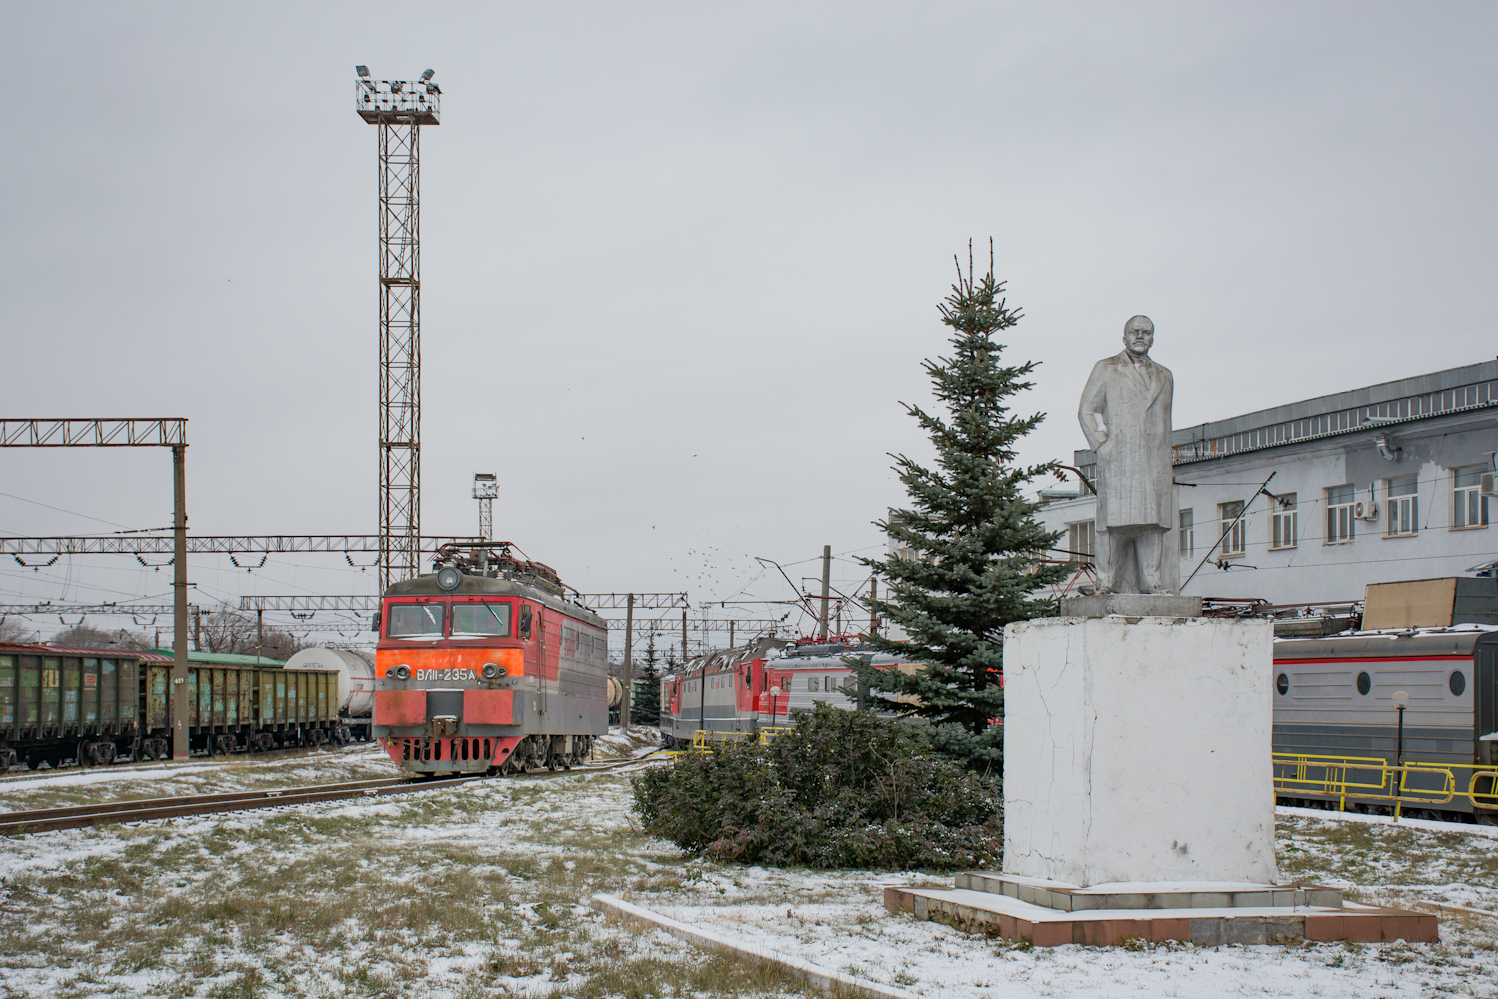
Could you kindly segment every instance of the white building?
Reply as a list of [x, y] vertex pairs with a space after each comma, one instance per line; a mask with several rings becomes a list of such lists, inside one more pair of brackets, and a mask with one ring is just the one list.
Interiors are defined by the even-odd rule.
[[[1489, 526], [1489, 497], [1482, 492], [1483, 473], [1492, 473], [1498, 444], [1498, 361], [1488, 361], [1309, 400], [1173, 431], [1179, 527], [1167, 541], [1179, 552], [1182, 593], [1225, 598], [1264, 598], [1275, 605], [1360, 600], [1367, 583], [1464, 575], [1498, 559], [1498, 531]], [[1059, 545], [1071, 552], [1093, 552], [1095, 500], [1084, 486], [1076, 491], [1044, 490], [1038, 519], [1049, 528], [1066, 532]], [[1093, 452], [1076, 451], [1074, 464], [1091, 480], [1097, 473]], [[1273, 473], [1265, 492], [1258, 488]]]

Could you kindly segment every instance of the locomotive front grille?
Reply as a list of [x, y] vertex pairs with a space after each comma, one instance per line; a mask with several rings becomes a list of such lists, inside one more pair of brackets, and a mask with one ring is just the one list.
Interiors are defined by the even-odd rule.
[[482, 761], [486, 764], [491, 761], [498, 746], [498, 740], [493, 738], [398, 738], [391, 741], [398, 744], [401, 762], [440, 762], [445, 760], [451, 762], [477, 762]]

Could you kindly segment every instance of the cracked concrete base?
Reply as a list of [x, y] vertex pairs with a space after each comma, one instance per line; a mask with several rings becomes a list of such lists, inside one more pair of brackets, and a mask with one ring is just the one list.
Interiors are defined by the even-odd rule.
[[1231, 881], [1265, 885], [1276, 884], [1271, 740], [1272, 627], [1268, 621], [1160, 617], [1110, 618], [1048, 618], [1010, 624], [1005, 631], [1004, 873], [1087, 886], [1106, 882]]

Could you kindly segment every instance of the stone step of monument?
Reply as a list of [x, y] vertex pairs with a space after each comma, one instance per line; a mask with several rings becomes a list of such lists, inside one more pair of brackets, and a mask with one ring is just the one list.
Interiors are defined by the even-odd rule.
[[1337, 889], [1299, 883], [1268, 885], [1243, 882], [1116, 882], [1083, 887], [1067, 883], [1008, 874], [985, 872], [966, 872], [955, 875], [954, 887], [1007, 896], [1037, 906], [1067, 912], [1094, 910], [1156, 910], [1222, 908], [1305, 907], [1339, 909], [1343, 907], [1342, 893]]
[[1043, 946], [1071, 944], [1114, 946], [1137, 940], [1153, 942], [1180, 941], [1204, 945], [1293, 943], [1303, 941], [1410, 942], [1432, 943], [1438, 941], [1436, 917], [1425, 913], [1345, 902], [1340, 908], [1316, 906], [1243, 906], [1183, 909], [1099, 909], [1068, 911], [1032, 904], [1011, 896], [968, 889], [918, 889], [886, 885], [883, 904], [890, 913], [909, 912], [917, 919], [941, 922], [967, 932], [983, 933]]

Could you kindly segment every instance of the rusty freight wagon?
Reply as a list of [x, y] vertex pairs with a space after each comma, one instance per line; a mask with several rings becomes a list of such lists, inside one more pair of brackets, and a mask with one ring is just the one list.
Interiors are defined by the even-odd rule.
[[[44, 763], [55, 767], [71, 760], [84, 767], [124, 759], [158, 759], [170, 756], [172, 685], [170, 654], [39, 646], [0, 645], [0, 771], [21, 762], [34, 769]], [[186, 685], [190, 750], [210, 754], [349, 741], [347, 729], [337, 715], [337, 672], [317, 669], [286, 669], [274, 660], [191, 652]]]
[[0, 771], [22, 761], [34, 767], [44, 762], [55, 767], [65, 759], [75, 759], [84, 765], [110, 762], [118, 755], [130, 755], [137, 741], [139, 713], [138, 654], [132, 653], [47, 646], [0, 645]]
[[[348, 742], [347, 732], [337, 716], [337, 672], [318, 669], [287, 669], [278, 661], [243, 655], [191, 652], [186, 685], [190, 750], [215, 754]], [[142, 758], [164, 758], [170, 751], [170, 700], [172, 658], [170, 653], [156, 651], [142, 653]]]

